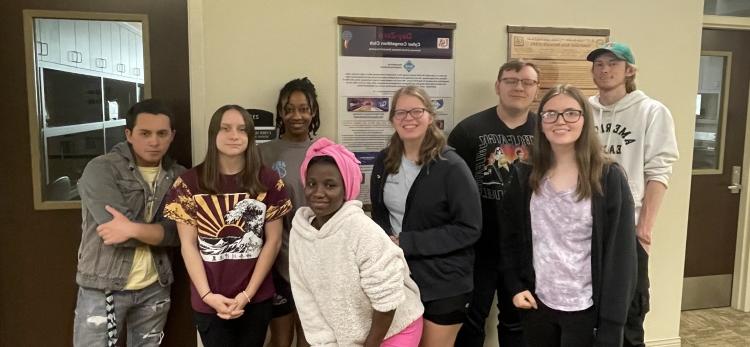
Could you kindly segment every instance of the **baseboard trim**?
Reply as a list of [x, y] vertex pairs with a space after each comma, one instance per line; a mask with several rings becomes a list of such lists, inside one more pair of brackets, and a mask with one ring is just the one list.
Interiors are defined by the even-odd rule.
[[649, 347], [681, 347], [681, 339], [680, 337], [677, 337], [673, 338], [654, 340], [650, 340], [646, 341], [646, 346]]

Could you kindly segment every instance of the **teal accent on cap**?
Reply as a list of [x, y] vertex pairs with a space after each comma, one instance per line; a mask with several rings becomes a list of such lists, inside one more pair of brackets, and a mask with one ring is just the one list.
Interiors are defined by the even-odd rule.
[[593, 62], [596, 58], [602, 54], [607, 53], [612, 53], [619, 59], [627, 61], [630, 64], [635, 64], [635, 60], [632, 52], [630, 48], [627, 44], [615, 42], [608, 42], [601, 47], [594, 50], [587, 55], [587, 60]]

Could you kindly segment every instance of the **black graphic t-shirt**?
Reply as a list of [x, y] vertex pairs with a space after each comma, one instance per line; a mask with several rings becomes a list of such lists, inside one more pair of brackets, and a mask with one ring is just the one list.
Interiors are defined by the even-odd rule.
[[536, 114], [530, 112], [526, 123], [514, 129], [508, 128], [498, 116], [496, 107], [492, 107], [466, 118], [453, 129], [448, 139], [448, 144], [456, 149], [457, 153], [466, 161], [477, 183], [482, 201], [483, 217], [483, 230], [481, 238], [476, 244], [476, 262], [493, 264], [497, 261], [499, 244], [498, 237], [497, 212], [502, 199], [505, 186], [510, 180], [510, 165], [519, 160], [525, 160], [528, 156], [533, 140], [533, 133], [537, 118]]

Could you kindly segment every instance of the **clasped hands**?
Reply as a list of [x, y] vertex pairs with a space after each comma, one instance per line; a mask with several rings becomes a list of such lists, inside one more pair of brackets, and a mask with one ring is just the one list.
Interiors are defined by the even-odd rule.
[[253, 296], [245, 296], [244, 292], [240, 292], [233, 298], [228, 298], [220, 294], [210, 293], [203, 298], [203, 301], [217, 312], [217, 316], [223, 319], [228, 320], [237, 318], [244, 314], [244, 307], [249, 303], [249, 299]]

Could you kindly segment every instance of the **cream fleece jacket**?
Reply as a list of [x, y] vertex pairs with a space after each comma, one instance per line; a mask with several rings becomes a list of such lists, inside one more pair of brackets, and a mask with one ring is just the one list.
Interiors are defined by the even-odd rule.
[[397, 334], [422, 315], [424, 310], [417, 285], [411, 278], [402, 250], [390, 240], [386, 233], [363, 212], [361, 201], [353, 200], [345, 203], [319, 231], [309, 224], [315, 216], [309, 207], [301, 207], [293, 218], [289, 249], [290, 275], [293, 294], [306, 339], [313, 346], [362, 346], [369, 332], [373, 310], [381, 312], [396, 311], [386, 338]]

